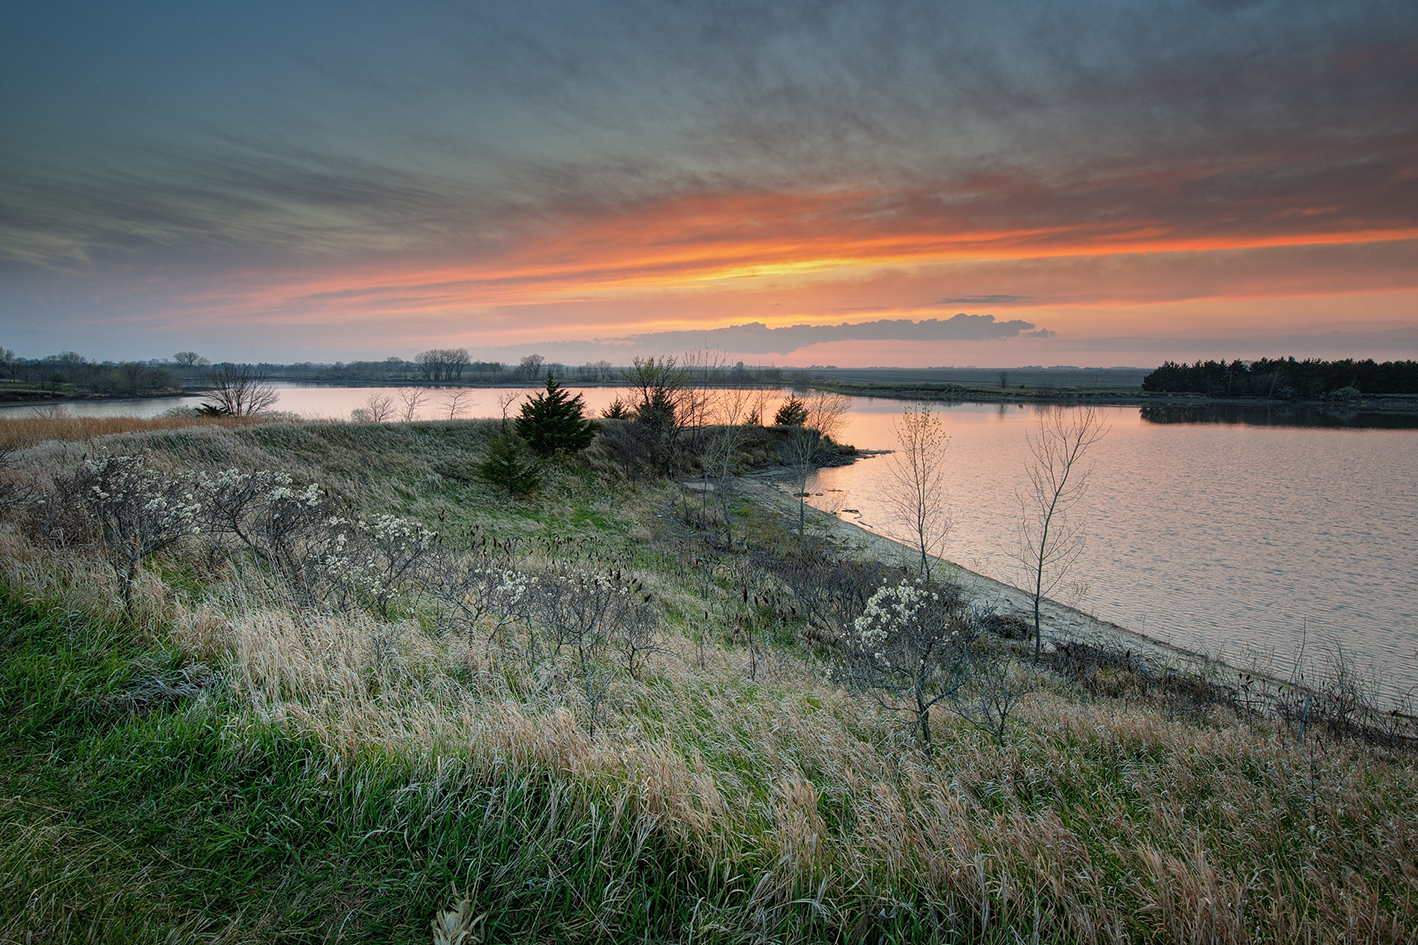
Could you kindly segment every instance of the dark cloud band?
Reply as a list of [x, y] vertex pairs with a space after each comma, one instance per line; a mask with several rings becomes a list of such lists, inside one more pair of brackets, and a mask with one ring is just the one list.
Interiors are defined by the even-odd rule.
[[947, 320], [929, 319], [918, 321], [885, 319], [855, 324], [823, 325], [804, 324], [775, 328], [757, 322], [716, 329], [646, 333], [630, 336], [624, 340], [636, 347], [669, 350], [690, 350], [704, 347], [748, 354], [786, 354], [814, 344], [843, 341], [974, 341], [1011, 338], [1027, 333], [1037, 335], [1034, 324], [1023, 320], [996, 321], [994, 316], [959, 313]]

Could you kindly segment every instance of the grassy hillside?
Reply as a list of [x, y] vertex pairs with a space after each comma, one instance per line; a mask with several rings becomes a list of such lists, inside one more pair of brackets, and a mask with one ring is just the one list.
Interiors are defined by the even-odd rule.
[[0, 941], [433, 941], [435, 919], [467, 940], [1096, 942], [1411, 941], [1418, 932], [1418, 775], [1412, 758], [1336, 737], [1314, 723], [1303, 732], [1168, 688], [1127, 666], [1097, 665], [1081, 683], [1015, 658], [962, 603], [951, 619], [975, 620], [998, 674], [962, 677], [969, 698], [986, 699], [989, 679], [1017, 699], [1001, 732], [964, 697], [932, 711], [930, 753], [891, 695], [850, 672], [844, 642], [876, 586], [902, 577], [782, 522], [744, 493], [731, 500], [736, 545], [727, 548], [712, 501], [661, 479], [626, 480], [603, 451], [551, 464], [539, 494], [516, 501], [474, 475], [496, 424], [477, 421], [403, 425], [263, 424], [136, 430], [94, 438], [30, 439], [4, 457], [0, 550]]

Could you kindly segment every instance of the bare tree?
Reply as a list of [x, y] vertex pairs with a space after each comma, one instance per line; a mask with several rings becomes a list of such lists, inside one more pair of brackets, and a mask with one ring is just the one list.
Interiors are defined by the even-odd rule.
[[806, 421], [794, 428], [784, 450], [785, 456], [795, 475], [794, 479], [799, 499], [799, 538], [805, 534], [805, 503], [807, 483], [834, 437], [840, 430], [850, 403], [846, 396], [832, 391], [816, 391], [802, 401], [807, 413]]
[[472, 392], [466, 388], [448, 388], [443, 391], [441, 398], [441, 406], [448, 411], [447, 418], [456, 420], [462, 411], [475, 405], [476, 401], [472, 400]]
[[177, 352], [174, 356], [174, 360], [179, 366], [189, 367], [206, 366], [210, 364], [210, 361], [196, 352], [190, 351]]
[[398, 388], [397, 394], [404, 407], [402, 418], [403, 422], [413, 422], [420, 406], [427, 400], [428, 393], [426, 389], [417, 387]]
[[393, 419], [394, 413], [392, 396], [371, 393], [367, 398], [363, 406], [356, 411], [356, 419], [364, 422], [383, 423]]
[[898, 449], [887, 458], [887, 474], [883, 499], [896, 519], [909, 535], [912, 547], [919, 555], [919, 568], [922, 578], [930, 578], [932, 557], [941, 553], [952, 523], [948, 510], [945, 453], [949, 440], [940, 417], [932, 414], [929, 404], [922, 402], [907, 405], [893, 425]]
[[212, 400], [203, 406], [211, 413], [235, 416], [250, 416], [273, 406], [279, 398], [279, 393], [266, 379], [266, 375], [250, 365], [223, 364], [208, 371], [207, 377], [210, 387], [207, 396]]
[[508, 414], [512, 406], [525, 395], [520, 391], [504, 391], [498, 395], [498, 401], [501, 414], [502, 427], [505, 431], [508, 425]]
[[1041, 652], [1040, 604], [1060, 583], [1084, 549], [1082, 525], [1074, 513], [1086, 490], [1093, 467], [1084, 463], [1088, 450], [1109, 431], [1103, 417], [1094, 406], [1067, 408], [1055, 406], [1039, 414], [1036, 430], [1027, 440], [1032, 459], [1028, 468], [1028, 484], [1016, 493], [1021, 508], [1018, 558], [1025, 570], [1032, 599], [1036, 662]]
[[729, 549], [734, 548], [731, 515], [735, 456], [741, 448], [750, 430], [750, 417], [762, 412], [765, 392], [749, 386], [727, 388], [718, 392], [713, 419], [715, 425], [703, 453], [703, 465], [706, 487], [710, 478], [715, 479], [715, 491], [724, 521], [725, 536]]
[[[463, 371], [471, 361], [466, 347], [454, 349], [430, 349], [416, 355], [414, 361], [425, 379], [435, 381], [447, 380], [452, 381], [460, 380]], [[403, 360], [391, 358], [391, 361], [398, 360], [401, 366]]]
[[445, 380], [460, 381], [463, 372], [470, 363], [470, 355], [466, 348], [445, 349]]

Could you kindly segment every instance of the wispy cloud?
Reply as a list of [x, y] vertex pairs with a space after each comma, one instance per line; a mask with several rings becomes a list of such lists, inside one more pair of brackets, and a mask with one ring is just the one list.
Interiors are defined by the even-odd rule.
[[1293, 0], [1151, 4], [1014, 0], [970, 8], [905, 0], [704, 4], [538, 0], [505, 6], [431, 3], [382, 10], [378, 1], [331, 15], [206, 7], [181, 20], [143, 9], [105, 27], [40, 4], [9, 19], [0, 52], [0, 124], [0, 320], [33, 322], [59, 334], [118, 311], [138, 325], [259, 324], [274, 353], [295, 326], [343, 324], [373, 344], [419, 332], [500, 343], [518, 329], [552, 337], [722, 331], [774, 353], [794, 336], [743, 333], [746, 323], [783, 333], [879, 311], [884, 323], [927, 321], [944, 307], [998, 306], [1050, 326], [1017, 332], [1069, 331], [1061, 310], [1084, 305], [1159, 306], [1189, 299], [1295, 298], [1418, 290], [1418, 6]]

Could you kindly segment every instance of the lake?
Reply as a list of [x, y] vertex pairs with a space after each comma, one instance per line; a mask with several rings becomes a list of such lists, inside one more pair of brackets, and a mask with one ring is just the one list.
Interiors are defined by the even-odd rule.
[[[405, 411], [398, 387], [337, 387], [276, 382], [271, 385], [280, 395], [273, 409], [297, 414], [310, 419], [350, 419], [352, 411], [364, 405], [372, 398], [387, 398], [401, 417]], [[0, 416], [23, 416], [56, 410], [73, 415], [154, 417], [174, 408], [195, 407], [208, 398], [198, 395], [175, 397], [143, 398], [62, 402], [40, 406], [0, 405]], [[499, 415], [499, 395], [525, 397], [534, 394], [538, 388], [418, 388], [427, 394], [415, 413], [416, 419], [435, 419], [448, 417], [447, 398], [452, 391], [461, 391], [468, 397], [459, 407], [459, 417], [494, 417]], [[624, 392], [613, 388], [578, 388], [592, 412], [597, 412]]]
[[[1245, 665], [1254, 658], [1287, 677], [1302, 646], [1310, 659], [1341, 648], [1362, 668], [1379, 670], [1391, 696], [1418, 686], [1418, 437], [1412, 418], [1345, 416], [1270, 408], [1172, 409], [1102, 408], [1111, 429], [1091, 454], [1094, 470], [1086, 503], [1088, 546], [1055, 598], [1140, 633]], [[937, 407], [949, 430], [950, 498], [954, 525], [944, 554], [967, 568], [1010, 583], [1024, 578], [1015, 560], [1019, 488], [1028, 458], [1025, 437], [1036, 421], [1036, 407], [957, 404]], [[877, 457], [818, 473], [812, 482], [813, 504], [886, 535], [898, 531], [881, 502], [886, 459]], [[371, 397], [389, 396], [399, 409], [397, 389], [279, 385], [279, 408], [313, 418], [345, 418]], [[854, 397], [841, 439], [865, 449], [892, 449], [900, 401]], [[70, 413], [152, 416], [200, 397], [66, 404]], [[497, 416], [502, 394], [530, 395], [535, 389], [471, 389], [461, 416]], [[622, 393], [609, 388], [581, 389], [593, 413]], [[434, 390], [417, 414], [423, 419], [447, 414], [443, 392]], [[23, 415], [31, 408], [4, 407], [0, 415]]]
[[[1137, 407], [1100, 408], [1111, 428], [1089, 456], [1093, 470], [1086, 502], [1087, 545], [1056, 599], [1149, 636], [1245, 665], [1254, 659], [1287, 677], [1303, 644], [1308, 658], [1321, 658], [1339, 647], [1362, 669], [1378, 671], [1391, 698], [1418, 684], [1418, 429], [1322, 426], [1309, 414], [1245, 415], [1226, 423], [1225, 412], [1153, 422]], [[947, 450], [953, 526], [944, 555], [968, 568], [1006, 582], [1025, 583], [1016, 560], [1019, 512], [1016, 490], [1026, 481], [1027, 436], [1037, 421], [1038, 407], [960, 404], [938, 407], [952, 439]], [[888, 476], [885, 456], [819, 472], [811, 487], [814, 504], [884, 534], [904, 533], [891, 520], [881, 497]], [[905, 405], [898, 401], [856, 398], [841, 438], [863, 449], [894, 448], [893, 422]]]

